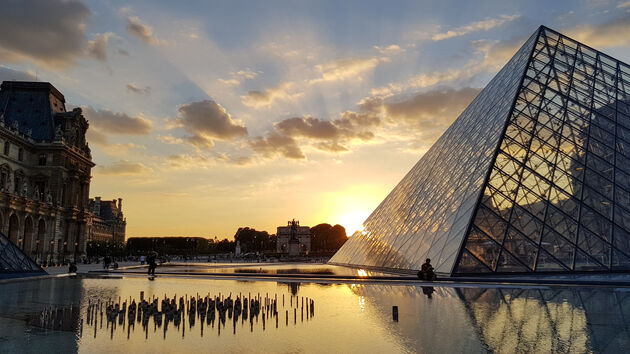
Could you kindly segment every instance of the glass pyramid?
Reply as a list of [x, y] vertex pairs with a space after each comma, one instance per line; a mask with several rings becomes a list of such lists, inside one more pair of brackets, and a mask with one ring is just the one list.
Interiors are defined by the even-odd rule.
[[445, 274], [512, 273], [630, 270], [630, 124], [630, 67], [542, 25], [528, 40], [367, 219], [362, 232], [354, 234], [333, 257], [330, 263], [390, 269], [419, 269], [426, 258], [430, 258], [437, 272]]
[[13, 276], [28, 273], [45, 273], [44, 270], [25, 254], [14, 244], [6, 237], [0, 233], [0, 278], [5, 277], [9, 275]]

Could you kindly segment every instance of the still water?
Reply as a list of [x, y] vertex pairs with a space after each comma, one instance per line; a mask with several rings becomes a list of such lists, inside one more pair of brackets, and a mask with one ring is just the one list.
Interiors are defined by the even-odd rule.
[[[545, 352], [630, 352], [630, 292], [625, 289], [590, 288], [538, 288], [422, 287], [413, 285], [285, 283], [157, 277], [154, 281], [137, 276], [115, 279], [61, 278], [0, 285], [0, 352], [15, 353], [29, 352], [40, 353], [177, 353], [232, 352], [244, 353], [275, 352], [291, 353], [302, 352], [330, 353], [349, 352], [373, 353], [454, 352]], [[184, 297], [183, 311], [177, 323], [160, 314], [141, 319], [127, 313], [108, 322], [106, 306], [140, 301], [140, 292], [145, 300], [159, 299], [156, 310], [161, 310], [162, 300]], [[211, 322], [208, 311], [189, 313], [191, 298], [222, 300], [228, 299], [260, 299], [260, 308], [246, 317], [233, 311], [220, 317], [218, 312]], [[392, 306], [398, 306], [398, 322], [392, 319]]]

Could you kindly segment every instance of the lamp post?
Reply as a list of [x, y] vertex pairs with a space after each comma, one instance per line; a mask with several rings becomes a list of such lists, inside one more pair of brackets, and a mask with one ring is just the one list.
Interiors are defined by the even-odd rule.
[[54, 245], [54, 240], [51, 240], [50, 243], [49, 251], [50, 255], [49, 264], [53, 262]]
[[18, 246], [21, 250], [25, 250], [23, 248], [23, 239], [24, 238], [20, 237], [18, 239]]
[[67, 252], [67, 241], [64, 241], [63, 244], [63, 257], [62, 264], [65, 264], [65, 259], [66, 261], [65, 257]]
[[75, 264], [77, 262], [78, 248], [78, 242], [75, 241], [74, 244], [74, 260]]
[[38, 238], [36, 241], [36, 245], [35, 256], [36, 260], [35, 260], [37, 264], [41, 263], [39, 261], [39, 245], [40, 241]]

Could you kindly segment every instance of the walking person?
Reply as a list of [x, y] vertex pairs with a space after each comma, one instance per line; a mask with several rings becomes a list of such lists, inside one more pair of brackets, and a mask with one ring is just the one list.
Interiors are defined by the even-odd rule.
[[157, 266], [156, 260], [157, 254], [156, 256], [155, 252], [153, 252], [149, 254], [147, 258], [148, 268], [148, 275], [151, 276], [155, 276], [155, 270]]

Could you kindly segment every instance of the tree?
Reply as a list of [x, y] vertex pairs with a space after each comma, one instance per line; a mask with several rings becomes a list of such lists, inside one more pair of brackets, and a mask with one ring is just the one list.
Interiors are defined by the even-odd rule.
[[258, 231], [253, 228], [246, 227], [238, 229], [234, 237], [235, 242], [239, 240], [242, 252], [262, 252], [268, 250], [275, 249], [275, 238], [270, 237], [267, 231]]
[[344, 227], [338, 224], [333, 226], [324, 222], [311, 228], [311, 237], [312, 235], [311, 246], [312, 250], [316, 252], [324, 252], [337, 251], [345, 242], [348, 238]]

